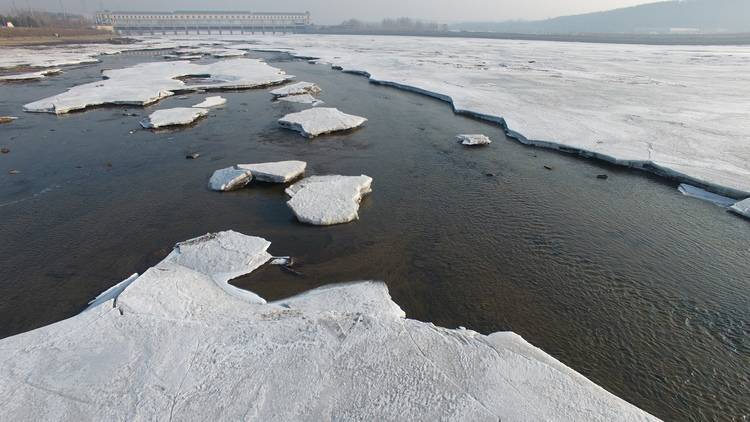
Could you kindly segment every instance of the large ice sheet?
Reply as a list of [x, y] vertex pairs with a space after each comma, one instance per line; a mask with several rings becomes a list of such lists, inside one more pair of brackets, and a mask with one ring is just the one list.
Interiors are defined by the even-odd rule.
[[224, 231], [183, 242], [165, 260], [129, 282], [105, 301], [70, 319], [20, 335], [0, 340], [0, 420], [16, 421], [35, 420], [77, 421], [86, 420], [247, 420], [270, 421], [307, 420], [440, 420], [475, 421], [522, 420], [596, 421], [652, 421], [656, 419], [601, 388], [512, 333], [497, 333], [487, 336], [469, 330], [449, 330], [406, 318], [403, 311], [391, 299], [384, 283], [362, 282], [324, 287], [278, 302], [265, 304], [260, 298], [246, 297], [226, 283], [231, 277], [253, 271], [269, 259], [267, 240]]
[[304, 57], [315, 57], [348, 71], [369, 74], [372, 80], [428, 94], [452, 102], [456, 112], [470, 113], [505, 124], [521, 141], [574, 152], [675, 177], [690, 184], [705, 186], [718, 193], [741, 197], [750, 195], [750, 121], [747, 117], [747, 100], [750, 96], [750, 46], [655, 46], [477, 39], [380, 36], [331, 36], [306, 34], [280, 37], [255, 36], [255, 48], [287, 50]]
[[372, 178], [366, 175], [354, 176], [326, 175], [328, 176], [312, 176], [304, 179], [287, 188], [286, 192], [291, 198], [287, 203], [300, 222], [313, 225], [331, 225], [347, 223], [359, 219], [358, 212], [362, 197], [371, 192]]
[[[219, 89], [240, 89], [261, 87], [281, 83], [292, 77], [282, 71], [256, 59], [231, 59], [208, 64], [197, 64], [185, 61], [142, 63], [125, 69], [108, 70], [103, 73], [105, 80], [76, 86], [61, 94], [25, 105], [24, 110], [34, 112], [46, 112], [60, 114], [93, 106], [109, 104], [148, 105], [177, 92]], [[193, 78], [187, 82], [179, 78]]]
[[300, 132], [304, 136], [310, 138], [329, 133], [357, 128], [365, 123], [368, 119], [358, 116], [346, 114], [335, 108], [315, 108], [289, 114], [278, 120], [280, 125], [289, 129]]

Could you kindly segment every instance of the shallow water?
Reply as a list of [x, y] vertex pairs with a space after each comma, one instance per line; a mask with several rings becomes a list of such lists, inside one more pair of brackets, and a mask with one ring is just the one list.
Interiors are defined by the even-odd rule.
[[[306, 106], [273, 102], [266, 90], [222, 93], [229, 103], [190, 129], [155, 133], [140, 129], [138, 121], [155, 109], [197, 104], [205, 95], [171, 98], [145, 110], [115, 107], [62, 116], [19, 114], [22, 104], [61, 92], [63, 88], [98, 79], [101, 70], [160, 58], [146, 54], [124, 54], [38, 83], [0, 85], [0, 115], [19, 115], [22, 119], [0, 127], [0, 145], [12, 150], [0, 158], [0, 247], [0, 338], [74, 316], [94, 296], [136, 271], [141, 272], [164, 257], [174, 243], [211, 231], [230, 229], [270, 239], [272, 253], [295, 256], [300, 277], [269, 267], [234, 282], [273, 300], [329, 283], [365, 279], [385, 279], [393, 296], [409, 317], [449, 327], [463, 326], [485, 333], [511, 329], [615, 394], [667, 420], [747, 420], [750, 409], [750, 224], [713, 205], [679, 195], [674, 184], [639, 172], [521, 145], [505, 138], [501, 128], [451, 113], [449, 105], [426, 97], [368, 83], [366, 79], [279, 56], [263, 55], [288, 72], [321, 85], [325, 104], [370, 119], [365, 129], [310, 141], [276, 126], [276, 119]], [[224, 195], [208, 191], [206, 183], [213, 170], [241, 162], [255, 162], [296, 159], [308, 161], [308, 174], [366, 174], [374, 178], [373, 193], [363, 201], [358, 223], [325, 228], [300, 225], [287, 208], [282, 186], [262, 185]], [[495, 141], [489, 148], [462, 148], [453, 139], [457, 133], [485, 133]], [[185, 160], [187, 152], [201, 152], [199, 160]]]

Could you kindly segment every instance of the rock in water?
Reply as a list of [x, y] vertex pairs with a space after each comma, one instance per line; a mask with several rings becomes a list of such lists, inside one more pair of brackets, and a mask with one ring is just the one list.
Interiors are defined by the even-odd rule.
[[300, 222], [315, 225], [333, 225], [351, 222], [359, 218], [358, 213], [360, 202], [363, 196], [371, 192], [372, 177], [366, 176], [350, 176], [330, 175], [328, 176], [312, 176], [304, 179], [286, 189], [286, 193], [292, 198], [287, 203]]
[[334, 108], [313, 108], [296, 113], [288, 114], [278, 121], [280, 125], [289, 129], [297, 131], [306, 137], [311, 138], [328, 133], [356, 128], [364, 124], [368, 120], [362, 117], [346, 114]]
[[226, 104], [227, 100], [220, 96], [211, 96], [213, 97], [208, 97], [202, 102], [198, 104], [193, 106], [193, 108], [211, 108], [221, 106]]
[[316, 94], [322, 92], [319, 86], [313, 83], [307, 82], [299, 82], [293, 84], [282, 87], [271, 91], [272, 95], [277, 98], [299, 95], [308, 94]]
[[251, 172], [247, 170], [239, 169], [230, 166], [229, 168], [221, 169], [214, 172], [209, 182], [209, 189], [216, 191], [230, 191], [239, 189], [244, 187], [251, 181], [253, 176]]
[[489, 137], [479, 134], [462, 134], [457, 136], [456, 140], [462, 144], [462, 145], [471, 146], [487, 145], [492, 143]]
[[208, 110], [199, 108], [178, 107], [169, 109], [159, 110], [151, 114], [147, 121], [141, 123], [144, 128], [149, 128], [154, 129], [172, 126], [188, 125], [205, 116], [208, 114]]
[[741, 201], [736, 203], [729, 208], [729, 210], [737, 214], [745, 217], [750, 218], [750, 198]]
[[295, 103], [306, 104], [310, 104], [314, 107], [324, 104], [324, 102], [315, 98], [309, 94], [302, 94], [300, 95], [293, 95], [281, 97], [277, 100], [281, 101]]
[[0, 407], [0, 421], [52, 420], [69, 421], [94, 420], [250, 420], [267, 421], [306, 420], [429, 420], [482, 421], [517, 420], [622, 421], [657, 421], [654, 417], [621, 400], [511, 332], [485, 335], [468, 330], [452, 330], [409, 319], [391, 298], [384, 283], [370, 281], [328, 286], [270, 304], [260, 297], [228, 285], [228, 280], [253, 271], [270, 259], [268, 240], [224, 231], [180, 243], [166, 259], [140, 276], [132, 276], [98, 297], [87, 310], [71, 318], [33, 331], [0, 340], [0, 397], [9, 398]]
[[300, 177], [305, 172], [306, 166], [306, 162], [300, 161], [283, 161], [279, 162], [275, 162], [251, 164], [241, 164], [237, 165], [238, 169], [250, 171], [255, 179], [262, 182], [275, 183], [287, 183]]

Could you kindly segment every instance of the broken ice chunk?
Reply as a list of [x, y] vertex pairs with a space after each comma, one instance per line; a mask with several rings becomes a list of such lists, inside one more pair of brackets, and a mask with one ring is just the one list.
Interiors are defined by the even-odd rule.
[[17, 117], [5, 116], [0, 116], [0, 124], [4, 124], [12, 122], [18, 119]]
[[226, 104], [227, 100], [220, 96], [211, 96], [213, 97], [208, 97], [202, 102], [198, 104], [193, 106], [193, 108], [211, 108], [220, 106]]
[[233, 167], [229, 167], [215, 171], [209, 181], [209, 189], [216, 191], [230, 191], [239, 189], [244, 187], [251, 181], [253, 176], [251, 172], [247, 170], [239, 169]]
[[707, 201], [723, 207], [728, 207], [734, 204], [737, 200], [716, 194], [694, 186], [686, 184], [680, 184], [678, 188], [679, 192], [686, 196], [695, 198]]
[[241, 164], [237, 165], [238, 169], [250, 171], [256, 180], [271, 183], [287, 183], [301, 176], [304, 172], [306, 168], [306, 162], [300, 161], [282, 161], [280, 162], [275, 162], [251, 164]]
[[293, 84], [282, 87], [271, 91], [272, 95], [277, 98], [296, 95], [309, 94], [313, 94], [320, 93], [321, 91], [320, 87], [314, 83], [306, 82], [299, 82]]
[[187, 125], [192, 123], [208, 114], [208, 110], [200, 108], [193, 108], [179, 107], [177, 108], [159, 110], [151, 114], [147, 120], [141, 123], [144, 128], [151, 128], [153, 129], [172, 126]]
[[729, 210], [737, 214], [745, 217], [750, 218], [750, 198], [741, 201], [736, 203], [729, 208]]
[[361, 117], [344, 113], [334, 108], [313, 108], [296, 113], [288, 114], [279, 120], [279, 124], [283, 127], [300, 132], [304, 136], [310, 138], [324, 134], [356, 128], [364, 124], [368, 119]]
[[487, 145], [492, 142], [489, 137], [481, 134], [463, 134], [459, 135], [456, 138], [462, 145], [471, 146]]
[[7, 81], [11, 82], [37, 80], [46, 78], [47, 76], [54, 75], [62, 73], [62, 69], [56, 68], [33, 72], [12, 75], [0, 76], [0, 81]]
[[358, 213], [360, 202], [363, 196], [371, 192], [372, 178], [365, 175], [353, 176], [328, 175], [330, 176], [312, 176], [304, 179], [286, 189], [286, 193], [292, 198], [286, 203], [292, 210], [300, 222], [315, 225], [333, 225], [351, 222], [359, 218]]

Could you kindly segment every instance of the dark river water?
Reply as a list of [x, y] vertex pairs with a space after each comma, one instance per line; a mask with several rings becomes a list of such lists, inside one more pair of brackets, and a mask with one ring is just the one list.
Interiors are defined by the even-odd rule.
[[[138, 121], [155, 109], [196, 104], [206, 95], [193, 93], [188, 99], [172, 98], [146, 109], [111, 107], [63, 116], [21, 113], [21, 105], [100, 78], [100, 70], [160, 59], [154, 55], [126, 54], [105, 58], [101, 64], [76, 68], [39, 83], [0, 85], [0, 115], [17, 115], [22, 119], [0, 127], [0, 146], [12, 149], [0, 158], [0, 337], [6, 337], [75, 315], [96, 295], [135, 272], [141, 272], [165, 257], [174, 243], [208, 232], [229, 229], [270, 239], [272, 254], [295, 256], [301, 277], [268, 267], [234, 282], [269, 299], [281, 298], [325, 284], [364, 279], [386, 280], [395, 301], [413, 318], [448, 327], [464, 326], [484, 333], [512, 330], [610, 391], [663, 419], [679, 421], [748, 420], [750, 416], [750, 224], [711, 204], [681, 196], [673, 183], [639, 172], [522, 145], [505, 137], [501, 128], [452, 113], [449, 105], [426, 97], [368, 83], [366, 79], [279, 56], [263, 55], [277, 66], [323, 88], [321, 97], [328, 105], [370, 119], [365, 128], [355, 132], [309, 140], [278, 127], [275, 120], [304, 106], [272, 102], [266, 90], [223, 93], [229, 103], [190, 129], [155, 133], [140, 129]], [[308, 161], [308, 174], [368, 175], [374, 178], [373, 193], [363, 201], [359, 222], [327, 228], [303, 226], [294, 219], [281, 186], [259, 186], [221, 195], [206, 188], [211, 171], [234, 164], [293, 159]], [[468, 149], [453, 141], [457, 133], [485, 133], [496, 142], [486, 148]], [[184, 159], [188, 151], [202, 154], [198, 160]]]

